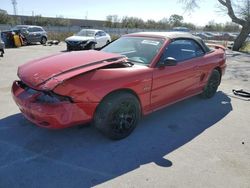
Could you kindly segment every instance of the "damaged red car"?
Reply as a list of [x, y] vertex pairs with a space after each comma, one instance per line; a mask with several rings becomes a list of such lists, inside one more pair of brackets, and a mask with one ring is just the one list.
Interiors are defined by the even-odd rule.
[[92, 122], [97, 129], [112, 139], [121, 139], [126, 137], [133, 131], [142, 115], [145, 115], [174, 103], [192, 96], [200, 94], [205, 98], [210, 98], [214, 96], [221, 81], [221, 77], [225, 71], [225, 48], [218, 46], [213, 49], [208, 48], [201, 39], [187, 33], [173, 32], [141, 32], [143, 33], [128, 34], [109, 44], [99, 51], [93, 50], [61, 53], [48, 57], [32, 61], [23, 65], [18, 68], [18, 76], [20, 80], [14, 82], [12, 88], [13, 97], [24, 116], [32, 122], [41, 127], [57, 129]]

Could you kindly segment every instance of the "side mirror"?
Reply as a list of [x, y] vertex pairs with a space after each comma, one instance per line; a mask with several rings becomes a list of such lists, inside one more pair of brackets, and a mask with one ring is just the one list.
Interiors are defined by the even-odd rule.
[[167, 66], [176, 66], [177, 64], [177, 60], [175, 58], [171, 57], [166, 57], [168, 58], [164, 59], [164, 65]]
[[168, 57], [164, 59], [164, 60], [160, 65], [160, 67], [171, 66], [176, 66], [177, 64], [177, 60], [175, 58], [171, 57]]

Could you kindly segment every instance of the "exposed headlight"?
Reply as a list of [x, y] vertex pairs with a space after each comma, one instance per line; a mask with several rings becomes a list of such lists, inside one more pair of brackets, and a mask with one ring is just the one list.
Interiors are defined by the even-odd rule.
[[67, 102], [73, 102], [71, 98], [66, 96], [62, 96], [54, 93], [54, 92], [51, 91], [47, 92], [43, 91], [45, 92], [41, 92], [36, 99], [36, 101], [44, 103], [52, 103]]
[[18, 85], [22, 88], [30, 95], [35, 96], [34, 98], [34, 102], [47, 103], [51, 103], [68, 102], [73, 102], [73, 100], [69, 97], [68, 96], [64, 96], [57, 94], [52, 91], [42, 91], [33, 89], [28, 86], [21, 81], [20, 82], [19, 80]]

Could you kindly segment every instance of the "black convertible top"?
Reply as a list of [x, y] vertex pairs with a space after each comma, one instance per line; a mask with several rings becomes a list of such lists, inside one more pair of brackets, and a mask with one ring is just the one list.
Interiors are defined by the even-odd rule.
[[195, 36], [188, 32], [174, 32], [170, 31], [172, 32], [141, 32], [124, 35], [127, 36], [137, 36], [154, 37], [158, 37], [172, 40], [179, 39], [192, 39], [196, 41], [202, 47], [205, 52], [210, 52], [211, 50], [203, 41], [200, 37]]

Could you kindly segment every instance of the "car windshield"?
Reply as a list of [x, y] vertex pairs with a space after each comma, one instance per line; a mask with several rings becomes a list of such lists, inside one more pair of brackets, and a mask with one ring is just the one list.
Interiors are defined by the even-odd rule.
[[86, 36], [91, 37], [95, 36], [95, 31], [91, 30], [83, 30], [79, 31], [76, 35], [77, 36]]
[[153, 59], [159, 51], [163, 44], [164, 40], [162, 39], [151, 38], [145, 37], [121, 37], [107, 46], [102, 49], [101, 51], [112, 53], [117, 53], [123, 55], [125, 55], [130, 61], [147, 65], [150, 64]]

